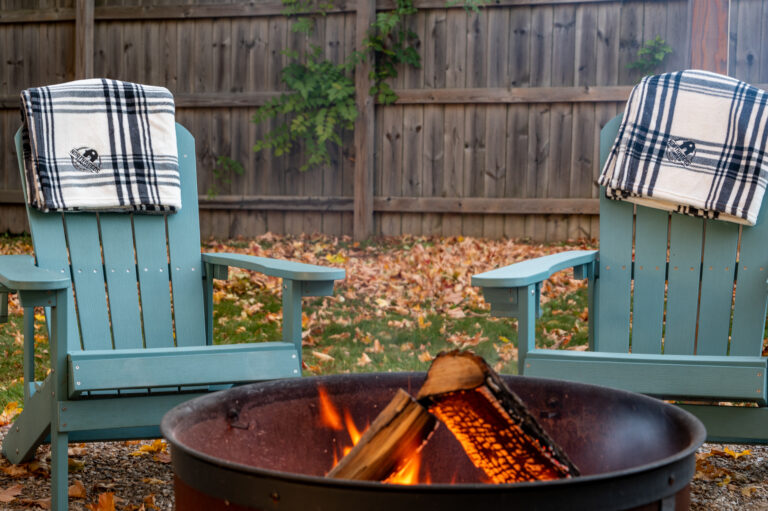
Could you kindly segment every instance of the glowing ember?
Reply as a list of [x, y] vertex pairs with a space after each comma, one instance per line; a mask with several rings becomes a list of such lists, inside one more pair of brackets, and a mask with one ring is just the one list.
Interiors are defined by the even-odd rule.
[[511, 420], [506, 412], [489, 399], [484, 388], [474, 390], [460, 391], [446, 394], [429, 410], [434, 414], [448, 427], [460, 443], [474, 465], [483, 470], [492, 483], [506, 483], [557, 479], [568, 476], [567, 468], [555, 460], [539, 442]]

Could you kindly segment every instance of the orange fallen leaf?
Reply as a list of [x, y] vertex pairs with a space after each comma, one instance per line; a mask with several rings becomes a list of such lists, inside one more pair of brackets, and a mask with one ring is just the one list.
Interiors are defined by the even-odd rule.
[[36, 507], [44, 509], [51, 509], [51, 500], [49, 496], [48, 498], [40, 499], [32, 500], [34, 499], [17, 499], [16, 503], [26, 507]]
[[26, 477], [29, 475], [29, 471], [25, 465], [12, 465], [7, 467], [0, 467], [0, 470], [9, 476], [15, 478]]
[[156, 439], [150, 444], [145, 444], [139, 447], [139, 449], [131, 453], [132, 456], [139, 456], [151, 453], [155, 453], [160, 452], [167, 451], [167, 444], [164, 440], [160, 439]]
[[164, 452], [160, 452], [153, 456], [153, 460], [162, 463], [167, 464], [171, 462], [171, 458], [170, 454]]
[[16, 401], [12, 401], [7, 404], [0, 415], [0, 426], [6, 425], [12, 422], [15, 417], [22, 412], [22, 407], [20, 407]]
[[87, 510], [94, 511], [116, 511], [115, 504], [115, 498], [114, 493], [108, 492], [99, 494], [97, 502], [92, 504], [88, 504], [85, 506]]
[[9, 503], [15, 500], [16, 496], [22, 492], [22, 484], [17, 484], [4, 489], [0, 490], [0, 503]]
[[83, 484], [80, 480], [74, 480], [74, 484], [71, 485], [68, 489], [68, 493], [69, 497], [82, 499], [86, 498], [87, 494], [86, 490]]

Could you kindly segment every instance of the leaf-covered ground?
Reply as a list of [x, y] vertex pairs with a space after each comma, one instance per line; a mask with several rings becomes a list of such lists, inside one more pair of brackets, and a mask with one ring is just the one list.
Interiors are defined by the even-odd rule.
[[[494, 241], [465, 238], [426, 238], [402, 237], [358, 244], [344, 238], [263, 236], [256, 239], [205, 243], [202, 250], [246, 253], [345, 268], [347, 277], [336, 284], [333, 297], [304, 300], [304, 358], [306, 375], [338, 372], [424, 370], [436, 352], [454, 347], [470, 347], [503, 372], [516, 373], [517, 339], [515, 320], [490, 318], [487, 304], [470, 282], [471, 275], [531, 257], [571, 249], [595, 248], [590, 241], [548, 246], [510, 241]], [[114, 509], [170, 509], [172, 498], [171, 476], [165, 445], [160, 441], [72, 445], [70, 450], [71, 508], [107, 511]], [[766, 509], [767, 491], [764, 447], [733, 446], [733, 450], [707, 443], [700, 451], [693, 486], [693, 509]], [[231, 269], [229, 281], [216, 281], [215, 338], [224, 343], [279, 339], [281, 330], [279, 280], [248, 272]], [[538, 327], [538, 343], [566, 349], [584, 349], [587, 337], [586, 291], [568, 270], [555, 275], [542, 289], [543, 314]], [[49, 479], [47, 448], [42, 446], [34, 462], [17, 467], [0, 458], [0, 509], [46, 509]], [[10, 299], [11, 320], [0, 327], [0, 435], [22, 406], [21, 311], [14, 296]], [[48, 350], [42, 311], [37, 309], [35, 337], [38, 379], [46, 375]], [[0, 238], [0, 254], [32, 253], [29, 238]]]

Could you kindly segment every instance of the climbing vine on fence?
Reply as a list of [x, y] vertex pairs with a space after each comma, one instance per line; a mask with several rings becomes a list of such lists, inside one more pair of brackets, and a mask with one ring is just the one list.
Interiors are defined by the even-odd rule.
[[[336, 64], [324, 58], [322, 47], [313, 46], [305, 62], [301, 62], [297, 51], [283, 51], [292, 61], [283, 69], [281, 78], [290, 91], [269, 101], [257, 111], [252, 120], [256, 123], [283, 117], [287, 120], [279, 124], [255, 143], [254, 151], [271, 150], [276, 157], [289, 153], [297, 143], [302, 143], [306, 157], [299, 170], [330, 164], [328, 144], [341, 145], [341, 131], [352, 129], [358, 114], [355, 103], [354, 70], [370, 51], [373, 55], [373, 64], [370, 77], [373, 83], [369, 93], [381, 104], [392, 104], [398, 99], [387, 81], [398, 76], [398, 69], [403, 65], [421, 67], [421, 58], [417, 49], [419, 37], [407, 27], [407, 17], [417, 13], [413, 0], [396, 0], [395, 9], [378, 13], [363, 42], [362, 51], [353, 52], [343, 64]], [[314, 18], [326, 15], [333, 7], [330, 2], [310, 0], [283, 0], [284, 14], [292, 18], [291, 31], [311, 35], [314, 25]], [[486, 0], [463, 0], [465, 9], [475, 11]]]

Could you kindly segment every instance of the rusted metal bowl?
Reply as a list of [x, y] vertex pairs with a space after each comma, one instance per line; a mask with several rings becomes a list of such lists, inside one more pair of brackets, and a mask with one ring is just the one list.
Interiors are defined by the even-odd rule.
[[338, 408], [347, 410], [360, 428], [371, 422], [400, 387], [416, 395], [425, 377], [424, 373], [345, 375], [266, 382], [239, 387], [192, 400], [169, 411], [160, 428], [172, 446], [176, 507], [181, 510], [329, 511], [351, 509], [382, 511], [556, 509], [583, 510], [677, 510], [689, 508], [689, 484], [695, 470], [695, 450], [705, 441], [705, 428], [695, 417], [671, 405], [642, 395], [596, 386], [525, 377], [505, 377], [506, 382], [519, 396], [578, 467], [583, 475], [571, 479], [506, 485], [486, 484], [448, 431], [441, 426], [423, 450], [422, 478], [429, 474], [431, 484], [400, 485], [328, 479], [323, 476], [332, 467], [340, 445], [349, 442], [348, 432], [330, 429], [321, 424], [317, 389], [322, 385]]

